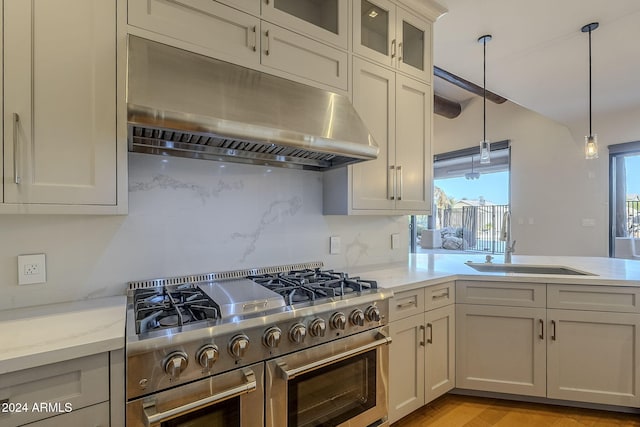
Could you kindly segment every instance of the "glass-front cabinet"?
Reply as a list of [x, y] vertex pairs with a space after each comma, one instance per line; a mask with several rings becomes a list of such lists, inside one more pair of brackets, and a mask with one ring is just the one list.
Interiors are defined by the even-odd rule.
[[286, 28], [302, 33], [347, 50], [348, 14], [348, 2], [344, 0], [262, 0], [262, 17], [267, 20], [281, 25]]
[[417, 17], [387, 0], [354, 0], [354, 44], [353, 48], [354, 52], [375, 61], [394, 68], [427, 82], [431, 81], [432, 68], [431, 57], [431, 24]]

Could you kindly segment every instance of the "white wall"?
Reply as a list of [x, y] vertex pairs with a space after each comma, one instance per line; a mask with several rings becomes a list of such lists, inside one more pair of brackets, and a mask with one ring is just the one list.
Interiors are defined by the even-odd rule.
[[[583, 134], [574, 137], [568, 127], [510, 102], [499, 105], [487, 101], [487, 138], [492, 141], [511, 139], [511, 198], [513, 221], [512, 231], [517, 243], [517, 254], [601, 256], [608, 256], [608, 165], [606, 147], [601, 147], [598, 161], [588, 161], [584, 159]], [[482, 98], [474, 98], [465, 106], [461, 115], [452, 120], [435, 115], [434, 124], [434, 153], [440, 153], [473, 146], [482, 139]], [[629, 120], [624, 120], [617, 125], [626, 132], [602, 125], [598, 132], [600, 141], [607, 139], [607, 144], [628, 140], [634, 132], [628, 129], [635, 126], [635, 139], [640, 139], [640, 125]], [[583, 226], [583, 220], [594, 224], [594, 226]]]
[[[129, 200], [130, 212], [128, 216], [10, 215], [0, 216], [0, 309], [12, 308], [125, 293], [125, 282], [152, 278], [319, 260], [333, 268], [407, 260], [408, 230], [407, 217], [354, 217], [322, 215], [322, 173], [197, 160], [129, 154]], [[17, 286], [17, 254], [47, 253], [47, 284]], [[329, 255], [329, 238], [332, 234], [342, 236], [342, 255]], [[402, 249], [390, 250], [391, 233], [401, 233]]]

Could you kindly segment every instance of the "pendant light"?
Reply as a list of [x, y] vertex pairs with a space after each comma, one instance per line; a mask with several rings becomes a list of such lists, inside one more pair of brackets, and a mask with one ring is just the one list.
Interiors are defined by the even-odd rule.
[[600, 26], [598, 22], [592, 22], [582, 27], [581, 30], [584, 33], [588, 33], [589, 39], [589, 115], [589, 135], [585, 136], [585, 159], [598, 159], [598, 152], [597, 135], [592, 133], [592, 87], [591, 52], [591, 33]]
[[490, 163], [490, 143], [486, 137], [486, 44], [492, 39], [492, 35], [484, 35], [478, 38], [479, 43], [483, 44], [483, 138], [480, 142], [480, 164], [486, 164]]
[[479, 179], [480, 175], [479, 172], [474, 172], [474, 165], [473, 154], [471, 157], [471, 172], [469, 172], [465, 173], [465, 179], [470, 180]]

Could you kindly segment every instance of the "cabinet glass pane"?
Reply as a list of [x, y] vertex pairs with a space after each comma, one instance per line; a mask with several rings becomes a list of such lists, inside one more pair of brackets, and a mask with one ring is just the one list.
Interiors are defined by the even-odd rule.
[[388, 55], [389, 43], [388, 45], [389, 35], [389, 12], [381, 8], [366, 0], [361, 0], [361, 44], [385, 55]]
[[274, 0], [274, 7], [279, 10], [308, 22], [338, 35], [338, 0]]
[[406, 64], [410, 65], [421, 70], [424, 70], [424, 31], [419, 29], [408, 23], [403, 21], [403, 43], [402, 54], [403, 56], [402, 61]]

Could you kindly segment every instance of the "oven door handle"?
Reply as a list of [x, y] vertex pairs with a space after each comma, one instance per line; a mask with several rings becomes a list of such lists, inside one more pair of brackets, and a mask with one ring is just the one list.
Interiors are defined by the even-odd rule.
[[250, 369], [243, 370], [244, 378], [244, 383], [240, 385], [196, 401], [162, 412], [155, 412], [155, 402], [152, 402], [144, 407], [144, 411], [146, 427], [152, 427], [159, 426], [164, 422], [177, 416], [182, 415], [200, 409], [213, 403], [255, 391], [257, 387], [257, 383], [255, 373]]
[[313, 362], [296, 368], [290, 369], [283, 360], [277, 362], [277, 365], [280, 371], [281, 377], [285, 380], [290, 380], [301, 374], [326, 366], [336, 362], [370, 350], [380, 346], [390, 344], [392, 339], [379, 331], [375, 341], [353, 349], [322, 359]]

